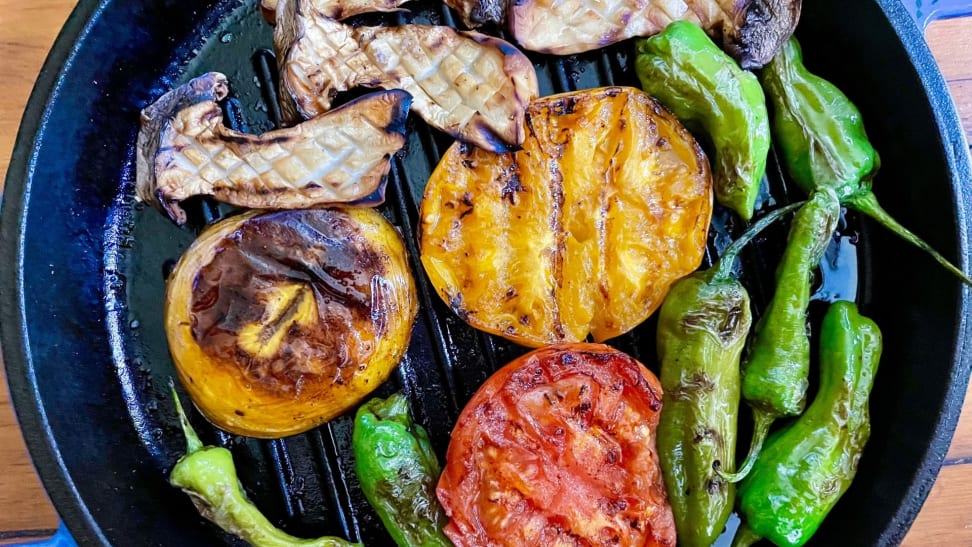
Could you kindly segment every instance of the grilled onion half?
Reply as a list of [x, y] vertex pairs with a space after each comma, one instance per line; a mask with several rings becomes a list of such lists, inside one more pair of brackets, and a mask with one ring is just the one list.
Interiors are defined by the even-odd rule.
[[331, 208], [267, 213], [250, 212], [221, 222], [206, 230], [186, 252], [168, 281], [165, 307], [167, 340], [180, 378], [198, 409], [214, 424], [231, 433], [262, 438], [276, 438], [304, 432], [346, 411], [386, 380], [405, 352], [417, 311], [414, 286], [402, 240], [395, 228], [373, 209]]
[[702, 260], [712, 208], [711, 176], [705, 155], [688, 131], [653, 98], [634, 88], [610, 87], [551, 96], [532, 101], [526, 113], [527, 134], [521, 151], [499, 154], [456, 143], [446, 153], [428, 181], [421, 208], [421, 259], [432, 283], [448, 305], [472, 326], [531, 347], [554, 343], [584, 341], [590, 332], [597, 342], [615, 337], [640, 324], [660, 305], [673, 282], [695, 270]]

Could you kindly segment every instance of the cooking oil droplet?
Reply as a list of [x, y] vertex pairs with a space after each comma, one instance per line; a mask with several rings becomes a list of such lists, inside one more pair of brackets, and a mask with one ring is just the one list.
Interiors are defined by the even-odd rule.
[[224, 33], [224, 34], [220, 36], [220, 42], [224, 44], [227, 44], [233, 41], [233, 34], [231, 33]]
[[820, 271], [822, 278], [820, 287], [813, 296], [812, 300], [828, 302], [843, 300], [856, 301], [858, 282], [858, 260], [856, 243], [856, 235], [842, 235], [832, 240], [820, 264]]

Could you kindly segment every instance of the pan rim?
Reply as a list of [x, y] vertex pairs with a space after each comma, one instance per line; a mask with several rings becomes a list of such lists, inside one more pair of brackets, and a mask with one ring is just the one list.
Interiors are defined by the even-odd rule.
[[[0, 340], [12, 402], [33, 462], [48, 494], [61, 517], [79, 544], [110, 544], [76, 488], [70, 471], [63, 462], [40, 398], [26, 331], [27, 310], [25, 306], [23, 256], [25, 236], [25, 202], [33, 182], [33, 168], [40, 146], [38, 137], [46, 126], [50, 110], [59, 98], [62, 82], [76, 54], [84, 45], [89, 31], [112, 0], [79, 0], [55, 41], [32, 91], [21, 122], [7, 175], [0, 211], [0, 255], [15, 258], [0, 262], [0, 315]], [[972, 240], [968, 207], [972, 202], [972, 169], [967, 142], [956, 110], [944, 80], [921, 33], [899, 0], [875, 0], [898, 37], [921, 81], [940, 135], [951, 178], [952, 204], [956, 212], [956, 235], [959, 266], [968, 273], [972, 260]], [[950, 383], [921, 466], [914, 471], [905, 502], [901, 503], [879, 538], [879, 544], [897, 544], [903, 539], [924, 503], [937, 477], [954, 434], [972, 369], [972, 290], [963, 285], [957, 313], [949, 374]]]
[[[897, 36], [920, 80], [940, 135], [951, 178], [952, 204], [956, 212], [956, 238], [958, 266], [967, 273], [972, 259], [971, 229], [968, 208], [972, 201], [972, 169], [969, 146], [950, 92], [923, 34], [900, 0], [876, 0]], [[968, 387], [972, 361], [972, 288], [960, 283], [960, 300], [956, 315], [949, 385], [931, 437], [933, 441], [925, 448], [922, 466], [914, 471], [905, 499], [914, 501], [900, 504], [879, 538], [879, 545], [895, 545], [901, 543], [924, 504], [943, 465], [955, 431]]]
[[8, 261], [0, 261], [0, 314], [0, 344], [11, 401], [33, 465], [60, 519], [79, 544], [111, 545], [76, 488], [74, 481], [62, 458], [40, 398], [26, 331], [26, 310], [23, 286], [24, 277], [23, 258], [25, 231], [24, 203], [29, 196], [39, 144], [38, 139], [48, 122], [50, 110], [60, 95], [62, 81], [91, 29], [110, 0], [79, 0], [61, 29], [38, 75], [23, 114], [6, 176], [0, 207], [0, 256], [15, 257]]

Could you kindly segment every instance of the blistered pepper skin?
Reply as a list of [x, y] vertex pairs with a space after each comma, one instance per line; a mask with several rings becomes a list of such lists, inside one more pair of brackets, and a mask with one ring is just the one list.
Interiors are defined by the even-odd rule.
[[665, 395], [665, 409], [660, 418], [658, 436], [660, 460], [675, 520], [680, 546], [708, 546], [720, 535], [733, 508], [735, 485], [719, 477], [713, 469], [713, 463], [717, 462], [729, 469], [733, 468], [740, 392], [739, 361], [751, 320], [748, 295], [739, 283], [732, 279], [711, 283], [704, 272], [681, 280], [673, 288], [662, 307], [659, 318], [658, 341], [662, 385]]
[[186, 441], [187, 447], [186, 454], [180, 458], [170, 473], [170, 484], [181, 489], [188, 495], [201, 515], [229, 533], [238, 536], [254, 547], [362, 547], [357, 543], [352, 543], [336, 537], [322, 537], [314, 539], [303, 539], [292, 536], [274, 526], [246, 496], [240, 484], [231, 452], [223, 447], [203, 445], [186, 417], [175, 390], [170, 388]]
[[772, 109], [772, 132], [787, 171], [795, 183], [808, 194], [825, 187], [835, 191], [841, 203], [869, 216], [903, 239], [927, 253], [966, 284], [972, 285], [972, 279], [916, 235], [898, 222], [882, 208], [872, 190], [872, 181], [881, 166], [880, 156], [868, 138], [860, 111], [841, 90], [828, 81], [813, 74], [804, 66], [802, 52], [797, 39], [791, 37], [782, 49], [760, 73], [760, 80]]
[[765, 172], [771, 136], [765, 95], [755, 75], [743, 69], [717, 46], [697, 25], [687, 22], [674, 22], [658, 35], [637, 42], [636, 72], [645, 91], [659, 100], [692, 130], [707, 134], [715, 150], [713, 171], [716, 199], [747, 221], [751, 218], [762, 177]]
[[731, 513], [735, 499], [735, 485], [721, 477], [715, 468], [734, 469], [740, 389], [740, 359], [751, 324], [750, 299], [745, 287], [731, 275], [731, 270], [738, 252], [765, 227], [800, 205], [796, 204], [776, 210], [762, 218], [728, 248], [713, 267], [682, 279], [673, 286], [660, 311], [657, 335], [657, 344], [665, 406], [660, 418], [657, 439], [659, 458], [675, 520], [679, 544], [685, 547], [709, 547], [722, 532]]
[[776, 286], [774, 295], [755, 328], [755, 336], [751, 350], [743, 368], [743, 396], [755, 408], [780, 416], [798, 415], [804, 409], [810, 362], [810, 343], [806, 328], [807, 309], [811, 293], [810, 281], [813, 269], [819, 264], [836, 228], [841, 209], [833, 191], [826, 190], [816, 193], [794, 216], [783, 257], [776, 273]]
[[740, 510], [746, 522], [734, 545], [746, 545], [757, 537], [767, 538], [779, 546], [799, 547], [808, 541], [849, 486], [856, 473], [860, 457], [870, 433], [868, 400], [881, 355], [882, 337], [876, 323], [861, 315], [854, 303], [841, 301], [832, 304], [823, 321], [820, 339], [820, 389], [814, 401], [804, 414], [793, 423], [769, 438], [751, 473], [739, 486]]
[[352, 443], [355, 460], [355, 468], [363, 493], [378, 514], [390, 535], [400, 547], [452, 547], [451, 543], [442, 531], [448, 520], [435, 495], [435, 488], [442, 469], [431, 447], [427, 433], [420, 425], [414, 423], [409, 412], [407, 399], [398, 393], [386, 399], [372, 399], [360, 407], [356, 415]]
[[870, 181], [880, 168], [880, 156], [868, 140], [860, 112], [835, 85], [807, 71], [803, 63], [802, 51], [796, 39], [792, 37], [784, 47], [759, 74], [766, 96], [772, 107], [772, 131], [792, 180], [808, 195], [819, 187], [827, 186], [833, 189], [841, 201], [847, 201], [870, 187]]
[[768, 434], [770, 427], [776, 418], [799, 415], [805, 409], [810, 367], [810, 342], [807, 330], [807, 313], [811, 292], [811, 277], [834, 234], [841, 210], [836, 194], [827, 187], [816, 192], [794, 215], [783, 256], [776, 272], [775, 292], [754, 329], [754, 337], [742, 367], [742, 395], [752, 409], [754, 424], [750, 452], [734, 474], [720, 473], [725, 478], [733, 482], [741, 481], [750, 470]]

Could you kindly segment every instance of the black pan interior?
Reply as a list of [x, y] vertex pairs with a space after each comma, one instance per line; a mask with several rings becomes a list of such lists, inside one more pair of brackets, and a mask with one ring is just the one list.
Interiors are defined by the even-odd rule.
[[[139, 110], [176, 84], [210, 69], [228, 74], [233, 90], [226, 118], [242, 130], [263, 131], [274, 126], [270, 29], [258, 16], [254, 0], [143, 1], [82, 1], [54, 50], [29, 107], [9, 175], [2, 217], [0, 256], [17, 258], [0, 265], [0, 299], [4, 353], [13, 397], [33, 455], [57, 508], [80, 542], [123, 545], [209, 545], [234, 541], [200, 518], [184, 495], [167, 485], [165, 475], [184, 449], [165, 384], [173, 372], [162, 327], [164, 275], [205, 222], [230, 212], [197, 200], [191, 225], [178, 229], [156, 212], [134, 204], [134, 146]], [[873, 434], [854, 485], [819, 531], [817, 544], [893, 544], [903, 537], [926, 496], [946, 452], [962, 402], [971, 361], [968, 291], [928, 258], [868, 222], [847, 214], [827, 259], [813, 312], [818, 316], [826, 299], [855, 297], [885, 332], [885, 353], [872, 401]], [[970, 168], [956, 115], [932, 58], [897, 0], [867, 1], [821, 0], [806, 4], [799, 32], [808, 65], [843, 88], [859, 105], [885, 165], [874, 189], [888, 210], [960, 265], [969, 262]], [[404, 389], [442, 457], [457, 413], [489, 373], [526, 350], [467, 327], [434, 296], [417, 260], [415, 232], [417, 207], [427, 176], [450, 141], [411, 116], [407, 149], [396, 157], [383, 212], [406, 236], [423, 308], [400, 371], [378, 394]], [[280, 441], [258, 441], [220, 433], [193, 414], [204, 441], [231, 447], [248, 493], [273, 521], [295, 535], [334, 534], [380, 546], [391, 542], [358, 491], [350, 460], [350, 415], [312, 432]], [[543, 94], [608, 84], [634, 85], [628, 43], [601, 52], [561, 58], [534, 56]], [[768, 299], [773, 269], [786, 233], [782, 227], [764, 238], [744, 258], [743, 274], [758, 310]], [[455, 24], [450, 13], [436, 2], [421, 0], [405, 14], [364, 17], [358, 22]], [[654, 320], [650, 321], [612, 343], [654, 368]], [[767, 208], [796, 198], [772, 160], [760, 204]], [[721, 208], [714, 217], [710, 251], [716, 253], [739, 228]]]

